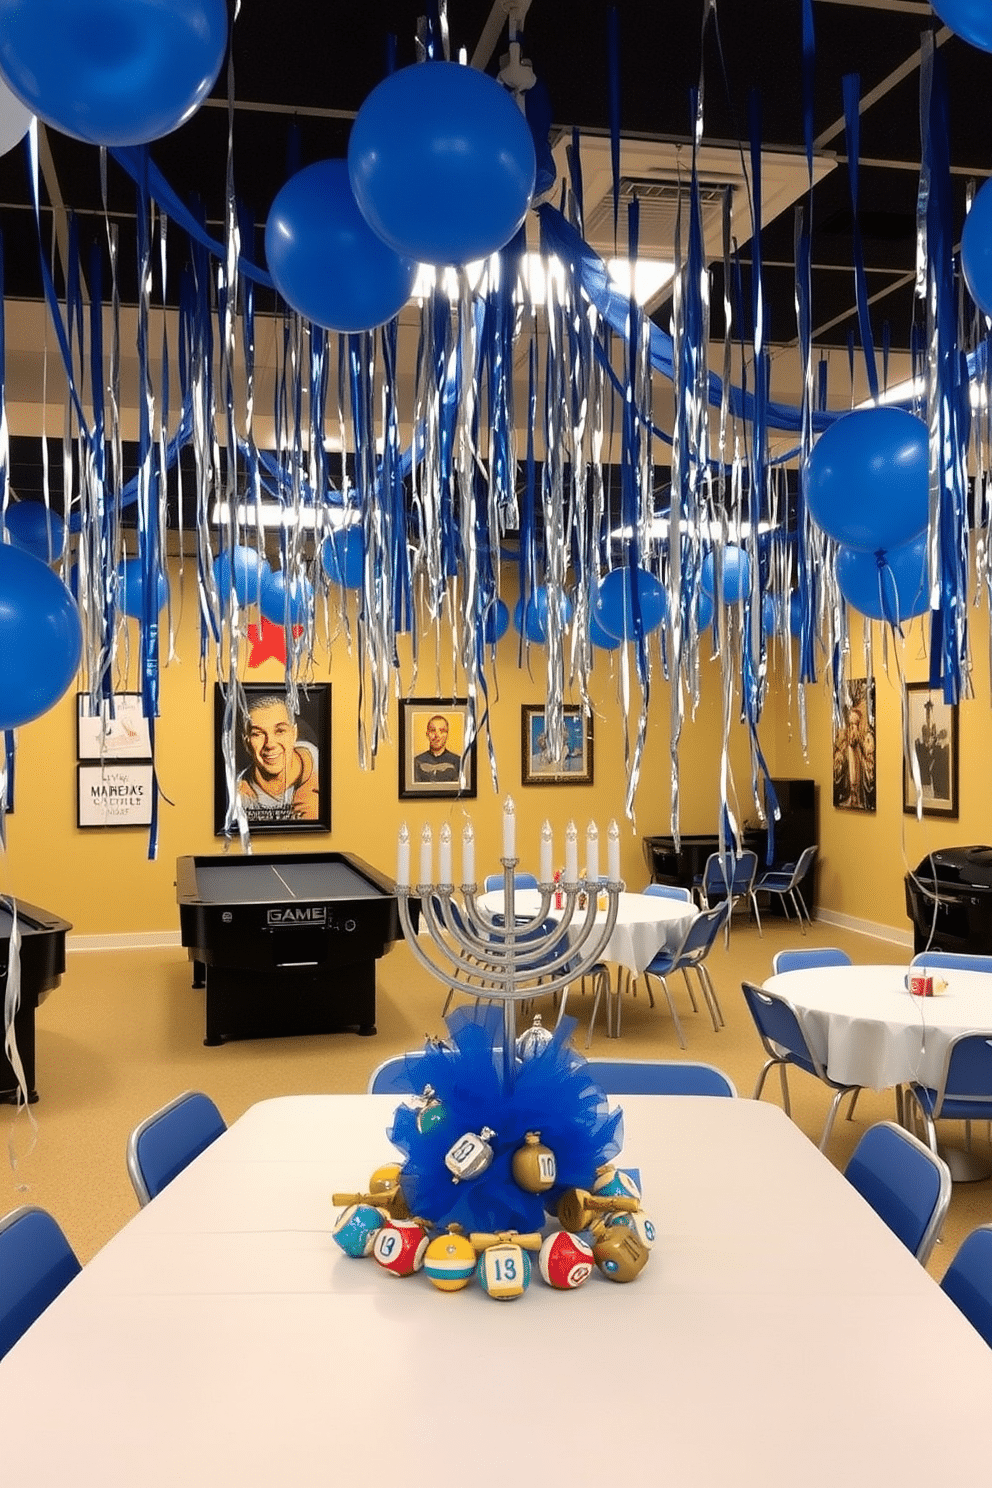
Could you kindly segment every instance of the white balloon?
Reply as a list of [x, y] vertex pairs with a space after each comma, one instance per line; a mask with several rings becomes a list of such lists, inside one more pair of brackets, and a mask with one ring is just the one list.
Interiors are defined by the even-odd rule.
[[6, 154], [19, 143], [27, 132], [33, 117], [32, 111], [0, 80], [0, 155]]

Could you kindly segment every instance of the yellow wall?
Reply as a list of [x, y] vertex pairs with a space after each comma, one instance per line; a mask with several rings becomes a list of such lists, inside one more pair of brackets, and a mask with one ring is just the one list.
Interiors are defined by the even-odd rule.
[[[651, 718], [632, 824], [624, 816], [625, 768], [617, 653], [597, 651], [594, 672], [594, 784], [590, 786], [521, 786], [521, 705], [544, 702], [543, 649], [531, 648], [530, 672], [517, 666], [517, 635], [512, 627], [498, 648], [492, 726], [499, 773], [499, 792], [495, 794], [483, 740], [478, 747], [478, 798], [468, 802], [398, 800], [397, 706], [391, 707], [390, 740], [381, 747], [374, 769], [358, 768], [358, 662], [342, 634], [319, 657], [312, 680], [332, 683], [332, 833], [255, 835], [255, 851], [350, 851], [391, 875], [395, 872], [397, 833], [406, 820], [415, 844], [426, 821], [437, 831], [446, 819], [453, 828], [456, 873], [460, 866], [460, 834], [467, 814], [475, 824], [477, 876], [499, 870], [503, 798], [511, 793], [517, 806], [520, 867], [537, 871], [541, 824], [546, 817], [555, 831], [556, 861], [564, 859], [564, 828], [572, 817], [583, 842], [590, 818], [599, 825], [601, 868], [606, 871], [606, 827], [613, 816], [621, 824], [622, 874], [632, 886], [648, 880], [640, 837], [670, 830], [669, 693], [656, 651], [653, 664]], [[75, 693], [71, 691], [50, 713], [19, 731], [15, 809], [8, 821], [8, 851], [0, 866], [0, 888], [70, 919], [77, 934], [123, 934], [178, 930], [174, 882], [177, 856], [222, 852], [225, 844], [213, 835], [214, 728], [212, 672], [206, 688], [200, 676], [195, 586], [187, 565], [177, 659], [163, 669], [156, 752], [161, 788], [173, 804], [161, 804], [158, 859], [147, 861], [147, 830], [76, 828]], [[705, 693], [695, 724], [687, 722], [682, 755], [682, 826], [687, 832], [716, 830], [722, 729], [719, 671], [705, 667]], [[451, 665], [436, 666], [433, 644], [422, 650], [419, 675], [408, 696], [452, 695]], [[117, 680], [118, 690], [137, 690], [137, 629], [130, 624], [130, 665]], [[244, 681], [281, 680], [281, 667], [272, 663], [244, 674]], [[746, 752], [740, 754], [744, 816], [749, 776]], [[631, 749], [636, 729], [638, 688], [632, 676]], [[409, 656], [401, 656], [403, 681], [411, 679]], [[738, 754], [744, 737], [735, 729]]]
[[[325, 834], [255, 836], [256, 851], [331, 850], [354, 852], [392, 875], [399, 827], [406, 820], [415, 845], [423, 824], [451, 823], [459, 868], [458, 841], [467, 814], [475, 826], [477, 874], [499, 870], [503, 797], [510, 793], [517, 804], [520, 867], [537, 871], [540, 823], [548, 817], [555, 832], [557, 862], [563, 860], [565, 823], [574, 818], [582, 840], [591, 817], [600, 825], [602, 868], [606, 863], [606, 829], [611, 816], [621, 824], [622, 876], [634, 887], [647, 880], [640, 838], [670, 831], [669, 689], [654, 649], [650, 722], [632, 824], [622, 813], [626, 779], [618, 653], [597, 652], [593, 674], [595, 783], [591, 786], [522, 787], [520, 773], [521, 704], [544, 701], [543, 650], [531, 648], [531, 673], [517, 666], [517, 636], [512, 627], [498, 648], [492, 721], [500, 788], [494, 792], [484, 742], [479, 742], [477, 799], [469, 802], [399, 801], [395, 703], [391, 711], [390, 734], [372, 770], [359, 769], [357, 659], [341, 634], [319, 656], [313, 680], [332, 683], [332, 832]], [[162, 788], [173, 804], [162, 803], [158, 860], [147, 861], [147, 831], [76, 829], [75, 694], [70, 692], [50, 713], [19, 731], [15, 813], [8, 821], [8, 849], [0, 864], [0, 888], [65, 916], [82, 935], [177, 931], [174, 879], [178, 855], [223, 852], [223, 840], [213, 836], [213, 679], [201, 681], [195, 591], [188, 565], [175, 661], [163, 669], [157, 759]], [[992, 734], [988, 698], [988, 625], [984, 612], [973, 614], [972, 637], [977, 696], [960, 708], [960, 820], [916, 819], [902, 812], [901, 731], [896, 654], [911, 681], [927, 676], [922, 629], [914, 624], [904, 646], [889, 644], [890, 678], [882, 670], [882, 633], [875, 627], [878, 807], [874, 815], [834, 809], [832, 803], [832, 738], [830, 692], [825, 680], [807, 689], [809, 757], [801, 749], [795, 697], [773, 682], [762, 724], [762, 745], [773, 776], [813, 776], [819, 783], [820, 861], [819, 904], [838, 914], [908, 932], [902, 877], [932, 847], [992, 840], [986, 781]], [[681, 752], [681, 827], [686, 832], [716, 831], [723, 716], [720, 667], [703, 662], [701, 703], [695, 719], [686, 718]], [[422, 649], [419, 678], [413, 684], [408, 654], [400, 657], [409, 695], [451, 695], [450, 647]], [[755, 819], [746, 734], [735, 721], [731, 749], [741, 820]], [[129, 664], [117, 681], [120, 690], [137, 688], [137, 633], [131, 626]], [[280, 680], [281, 669], [272, 664], [244, 675], [246, 680]], [[632, 675], [629, 735], [633, 747], [639, 689]], [[849, 674], [865, 674], [855, 661]]]

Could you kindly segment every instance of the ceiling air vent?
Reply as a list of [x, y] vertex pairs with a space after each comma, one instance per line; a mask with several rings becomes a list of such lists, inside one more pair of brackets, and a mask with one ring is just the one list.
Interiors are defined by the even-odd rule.
[[[639, 234], [639, 251], [642, 256], [672, 258], [680, 203], [682, 211], [682, 243], [685, 252], [689, 190], [688, 177], [683, 180], [626, 177], [621, 179], [617, 242], [620, 253], [625, 255], [627, 244], [627, 207], [636, 195], [640, 205]], [[585, 226], [587, 240], [595, 247], [613, 252], [613, 198], [611, 190], [587, 212]], [[721, 182], [701, 182], [699, 190], [703, 221], [704, 242], [720, 241], [724, 192], [728, 187]]]

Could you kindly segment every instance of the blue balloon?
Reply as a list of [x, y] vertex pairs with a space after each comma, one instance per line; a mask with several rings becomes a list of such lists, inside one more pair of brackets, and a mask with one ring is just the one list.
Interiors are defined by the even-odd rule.
[[[144, 610], [144, 579], [141, 562], [138, 558], [126, 559], [118, 565], [117, 573], [118, 581], [118, 605], [126, 616], [139, 620], [143, 618]], [[168, 586], [164, 574], [159, 570], [157, 577], [158, 613], [164, 608], [168, 599]]]
[[350, 186], [346, 160], [323, 160], [300, 171], [282, 187], [271, 206], [265, 230], [265, 249], [269, 269], [279, 292], [291, 307], [313, 322], [336, 332], [355, 332], [372, 329], [394, 318], [411, 295], [418, 265], [410, 258], [400, 256], [373, 232], [359, 210]]
[[[537, 644], [546, 644], [549, 613], [548, 593], [544, 587], [533, 590], [527, 604], [525, 613], [522, 598], [517, 601], [513, 615], [514, 626], [527, 640]], [[561, 623], [566, 626], [571, 620], [573, 609], [571, 602], [566, 596], [562, 596], [561, 611]]]
[[[750, 589], [750, 557], [745, 550], [734, 544], [728, 544], [723, 550], [722, 578], [723, 588], [723, 599], [725, 603], [739, 603]], [[700, 581], [703, 592], [712, 599], [716, 598], [715, 579], [715, 558], [712, 550], [704, 555]]]
[[68, 689], [78, 670], [82, 646], [82, 633], [78, 610], [67, 588], [46, 563], [19, 548], [0, 543], [0, 730], [18, 728], [48, 711]]
[[361, 589], [364, 577], [364, 561], [365, 553], [364, 534], [361, 526], [356, 524], [336, 531], [323, 542], [321, 555], [323, 568], [329, 579], [342, 587], [353, 590]]
[[592, 602], [592, 614], [605, 632], [621, 640], [635, 639], [636, 631], [634, 613], [635, 597], [640, 617], [642, 632], [647, 635], [658, 628], [666, 619], [668, 612], [667, 596], [663, 587], [655, 576], [643, 568], [632, 569], [623, 567], [612, 570], [600, 583]]
[[961, 241], [961, 262], [968, 290], [976, 304], [987, 314], [992, 314], [992, 189], [992, 182], [986, 181], [977, 192], [965, 221]]
[[[274, 624], [284, 625], [287, 618], [287, 590], [284, 570], [267, 570], [262, 577], [260, 606], [263, 617]], [[313, 606], [313, 587], [304, 576], [297, 581], [291, 582], [288, 592], [288, 618], [291, 625], [303, 625]]]
[[840, 544], [870, 553], [893, 550], [911, 541], [927, 526], [929, 513], [929, 446], [927, 424], [906, 410], [885, 405], [856, 410], [838, 419], [818, 439], [807, 461], [806, 488], [809, 511], [820, 528]]
[[843, 547], [838, 550], [836, 570], [838, 585], [846, 601], [864, 615], [877, 620], [897, 624], [924, 613], [929, 607], [927, 536], [925, 532], [906, 545], [878, 555]]
[[187, 120], [208, 96], [220, 71], [227, 44], [228, 24], [226, 0], [27, 0], [0, 0], [0, 74], [13, 93], [33, 112], [60, 131], [93, 144], [119, 147], [137, 145], [166, 135]]
[[426, 62], [397, 70], [383, 80], [363, 102], [351, 130], [347, 155], [351, 186], [360, 209], [373, 231], [398, 253], [430, 264], [462, 264], [489, 256], [509, 241], [521, 226], [532, 198], [537, 167], [531, 129], [509, 93], [493, 78], [475, 68], [447, 62]]
[[592, 645], [604, 650], [612, 651], [618, 649], [623, 643], [622, 639], [611, 634], [604, 629], [597, 619], [594, 609], [590, 609], [589, 634]]
[[243, 607], [259, 603], [261, 587], [265, 562], [254, 548], [237, 545], [231, 550], [223, 550], [214, 562], [214, 573], [222, 604], [233, 587], [239, 605]]
[[499, 598], [486, 610], [483, 623], [483, 636], [486, 644], [496, 644], [508, 630], [510, 619], [508, 606]]
[[16, 546], [49, 564], [59, 560], [64, 550], [65, 540], [65, 524], [59, 513], [49, 510], [41, 501], [20, 501], [9, 506], [3, 520], [9, 540]]
[[987, 0], [931, 0], [933, 10], [956, 35], [973, 45], [987, 52], [992, 52], [992, 11]]
[[712, 624], [714, 613], [714, 602], [712, 596], [702, 589], [699, 593], [697, 615], [697, 625], [700, 632], [706, 629]]

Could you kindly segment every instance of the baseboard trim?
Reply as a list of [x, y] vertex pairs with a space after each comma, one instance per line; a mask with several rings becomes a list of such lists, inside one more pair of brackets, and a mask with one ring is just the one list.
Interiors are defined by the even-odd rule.
[[838, 912], [816, 907], [815, 915], [816, 921], [835, 925], [855, 933], [859, 933], [912, 949], [914, 939], [912, 931], [898, 929], [894, 927], [853, 917]]
[[181, 945], [180, 931], [149, 931], [118, 934], [69, 934], [66, 939], [66, 952], [98, 952], [152, 948], [172, 948]]

